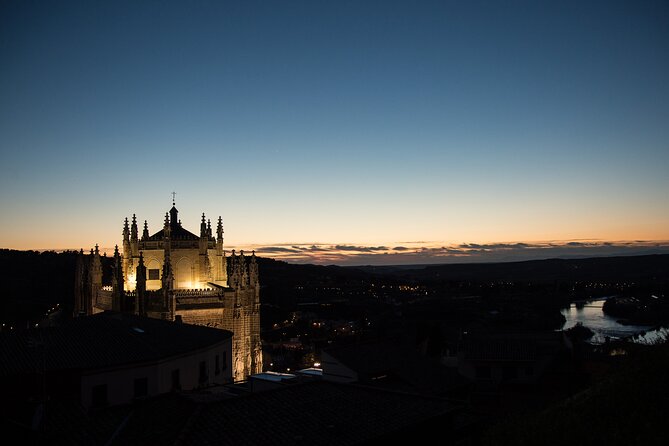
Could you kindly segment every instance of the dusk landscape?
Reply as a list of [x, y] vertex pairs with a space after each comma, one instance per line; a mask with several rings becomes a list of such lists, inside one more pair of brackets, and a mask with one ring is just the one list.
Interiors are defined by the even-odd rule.
[[107, 1], [9, 1], [0, 3], [0, 297], [1, 427], [36, 444], [386, 444], [392, 440], [424, 441], [436, 434], [458, 445], [529, 444], [667, 444], [663, 426], [669, 322], [669, 4], [664, 1]]

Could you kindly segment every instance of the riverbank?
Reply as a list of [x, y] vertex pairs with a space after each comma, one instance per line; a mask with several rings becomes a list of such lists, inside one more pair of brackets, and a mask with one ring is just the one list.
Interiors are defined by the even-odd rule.
[[569, 330], [579, 324], [591, 330], [594, 334], [587, 342], [591, 344], [603, 344], [611, 340], [629, 339], [634, 342], [645, 343], [651, 343], [667, 333], [666, 324], [654, 324], [644, 325], [629, 323], [621, 323], [619, 318], [606, 314], [602, 309], [607, 298], [600, 298], [577, 304], [573, 303], [561, 311], [566, 321], [561, 330]]

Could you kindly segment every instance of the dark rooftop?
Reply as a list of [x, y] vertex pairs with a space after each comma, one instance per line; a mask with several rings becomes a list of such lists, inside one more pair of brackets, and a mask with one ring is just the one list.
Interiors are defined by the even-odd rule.
[[226, 400], [206, 406], [188, 429], [183, 445], [212, 445], [269, 444], [280, 445], [307, 444], [330, 445], [357, 444], [427, 421], [450, 415], [456, 406], [445, 400], [358, 386], [317, 381]]
[[[200, 237], [194, 234], [187, 230], [180, 224], [177, 224], [171, 227], [170, 238], [173, 240], [199, 240]], [[162, 241], [164, 238], [164, 229], [162, 229], [149, 237], [148, 240], [153, 241]]]
[[0, 333], [0, 376], [23, 373], [29, 373], [41, 370], [88, 369], [159, 360], [216, 344], [232, 337], [232, 332], [206, 327], [179, 323], [128, 314], [112, 312], [105, 312], [96, 315], [74, 319], [61, 326], [55, 327], [38, 328], [22, 331]]
[[[399, 390], [436, 395], [443, 394], [465, 384], [465, 380], [459, 375], [455, 369], [445, 367], [436, 361], [422, 355], [411, 345], [405, 340], [384, 339], [362, 342], [328, 349], [324, 351], [359, 374], [359, 381], [378, 386]], [[323, 374], [327, 374], [327, 365], [324, 365]]]
[[424, 433], [426, 423], [436, 428], [440, 434], [449, 435], [462, 424], [460, 407], [446, 400], [353, 385], [316, 381], [210, 402], [189, 398], [187, 394], [171, 394], [137, 402], [131, 405], [86, 412], [71, 402], [50, 401], [39, 431], [19, 430], [15, 424], [10, 430], [25, 438], [35, 437], [44, 440], [44, 444], [97, 444], [232, 445], [286, 445], [305, 444], [326, 446], [332, 445], [367, 444], [402, 434]]
[[504, 361], [535, 361], [541, 357], [553, 354], [564, 346], [564, 334], [559, 332], [541, 333], [498, 335], [468, 336], [464, 340], [461, 348], [465, 358], [469, 360]]

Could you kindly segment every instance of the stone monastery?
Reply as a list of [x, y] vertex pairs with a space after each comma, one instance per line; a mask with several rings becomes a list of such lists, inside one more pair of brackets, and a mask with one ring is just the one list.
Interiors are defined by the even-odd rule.
[[243, 251], [237, 256], [234, 251], [227, 257], [223, 247], [223, 223], [219, 215], [215, 237], [212, 231], [211, 222], [202, 215], [199, 236], [185, 229], [178, 218], [178, 211], [173, 203], [172, 209], [166, 213], [163, 228], [150, 236], [146, 219], [140, 238], [135, 214], [130, 223], [126, 217], [123, 228], [122, 254], [115, 248], [112, 286], [103, 286], [101, 260], [98, 246], [91, 250], [91, 256], [84, 256], [82, 250], [77, 265], [75, 288], [75, 316], [84, 316], [110, 310], [131, 313], [155, 318], [209, 326], [231, 331], [233, 335], [233, 380], [238, 381], [246, 379], [249, 375], [262, 372], [262, 355], [259, 318], [259, 290], [258, 267], [255, 256], [245, 257]]

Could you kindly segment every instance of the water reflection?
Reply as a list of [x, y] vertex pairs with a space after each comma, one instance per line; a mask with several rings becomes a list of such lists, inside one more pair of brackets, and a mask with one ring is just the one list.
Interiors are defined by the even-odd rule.
[[593, 337], [588, 341], [593, 344], [601, 344], [605, 342], [606, 338], [617, 339], [634, 336], [634, 342], [647, 343], [653, 342], [663, 337], [667, 337], [669, 330], [665, 328], [654, 329], [652, 326], [636, 325], [626, 325], [619, 323], [617, 319], [606, 315], [602, 310], [606, 298], [603, 298], [589, 301], [576, 303], [572, 303], [569, 308], [561, 311], [566, 319], [563, 329], [568, 329], [580, 322], [585, 326], [591, 329], [594, 333]]

